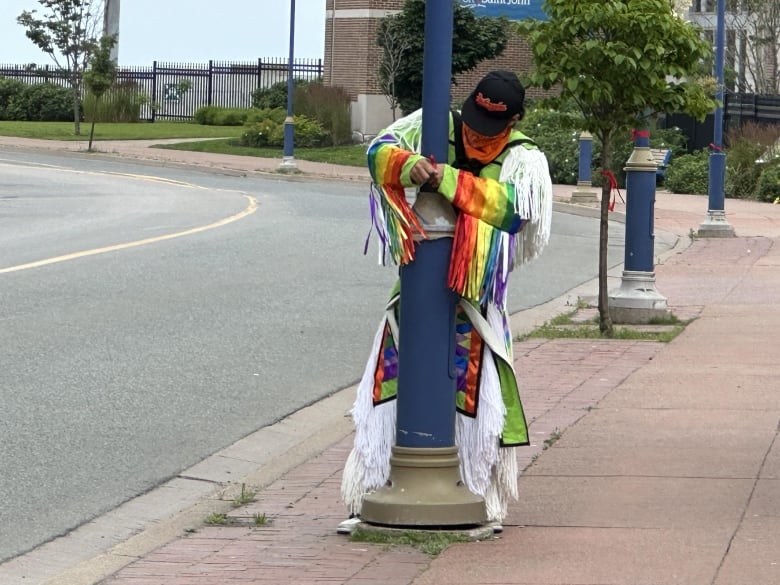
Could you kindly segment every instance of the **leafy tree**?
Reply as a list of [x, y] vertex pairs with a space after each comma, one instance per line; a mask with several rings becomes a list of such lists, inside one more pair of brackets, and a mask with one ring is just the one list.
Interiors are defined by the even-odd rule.
[[82, 75], [86, 67], [90, 56], [99, 46], [97, 31], [103, 26], [103, 0], [37, 0], [46, 11], [39, 15], [37, 10], [23, 11], [16, 21], [26, 29], [26, 35], [33, 43], [50, 56], [58, 68], [67, 72], [67, 80], [72, 92], [74, 120], [74, 135], [80, 135], [80, 100], [83, 82]]
[[[546, 0], [545, 9], [550, 18], [546, 21], [527, 20], [517, 24], [520, 32], [526, 35], [532, 51], [534, 68], [529, 77], [531, 84], [547, 89], [560, 88], [560, 96], [549, 100], [554, 103], [573, 99], [584, 115], [584, 128], [600, 139], [602, 146], [601, 169], [610, 169], [613, 138], [627, 132], [633, 127], [644, 127], [649, 115], [668, 112], [684, 112], [701, 119], [716, 106], [702, 82], [689, 78], [711, 51], [697, 29], [676, 15], [671, 0], [619, 0], [608, 2], [601, 0]], [[602, 187], [599, 264], [599, 300], [600, 330], [607, 336], [612, 336], [613, 328], [609, 313], [607, 279], [608, 209], [610, 197], [609, 180]]]
[[[377, 42], [384, 50], [379, 73], [381, 85], [394, 87], [394, 95], [403, 112], [407, 114], [419, 108], [422, 102], [425, 11], [425, 0], [407, 0], [401, 12], [385, 18], [380, 27]], [[473, 10], [455, 2], [453, 27], [452, 70], [453, 75], [471, 70], [482, 61], [500, 56], [507, 46], [509, 23], [506, 19], [476, 17]], [[398, 46], [405, 47], [398, 67], [389, 67], [388, 63], [398, 57], [395, 52]], [[383, 71], [393, 71], [392, 79], [382, 80]], [[392, 44], [388, 44], [385, 31], [392, 31]]]
[[100, 45], [98, 49], [94, 51], [89, 63], [91, 67], [84, 73], [84, 83], [87, 89], [94, 97], [96, 102], [92, 117], [89, 140], [88, 150], [91, 151], [93, 141], [96, 118], [98, 110], [97, 104], [102, 98], [105, 93], [114, 83], [116, 76], [116, 66], [111, 56], [112, 50], [116, 43], [116, 38], [112, 36], [103, 36], [100, 40]]

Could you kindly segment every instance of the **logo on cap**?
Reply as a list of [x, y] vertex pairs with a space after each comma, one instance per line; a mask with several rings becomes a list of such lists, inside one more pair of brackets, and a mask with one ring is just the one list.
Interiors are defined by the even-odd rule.
[[486, 110], [492, 112], [506, 112], [508, 109], [507, 105], [503, 102], [493, 103], [490, 98], [485, 98], [483, 94], [480, 91], [475, 98], [476, 103], [481, 107]]

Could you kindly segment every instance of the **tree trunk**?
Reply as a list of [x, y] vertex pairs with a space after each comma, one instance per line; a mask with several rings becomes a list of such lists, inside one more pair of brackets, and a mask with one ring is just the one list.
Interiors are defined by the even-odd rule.
[[93, 137], [94, 137], [95, 121], [96, 115], [97, 114], [93, 113], [91, 125], [89, 138], [88, 151], [90, 152], [92, 151]]
[[[599, 290], [598, 295], [599, 327], [603, 336], [612, 337], [613, 333], [613, 324], [609, 313], [608, 278], [608, 232], [609, 210], [611, 191], [611, 185], [608, 177], [603, 177], [604, 180], [602, 190], [600, 213], [599, 263]], [[611, 161], [611, 136], [607, 134], [602, 136], [602, 171], [610, 171]]]
[[78, 88], [73, 87], [73, 134], [76, 136], [81, 136], [81, 110], [79, 96], [79, 92]]

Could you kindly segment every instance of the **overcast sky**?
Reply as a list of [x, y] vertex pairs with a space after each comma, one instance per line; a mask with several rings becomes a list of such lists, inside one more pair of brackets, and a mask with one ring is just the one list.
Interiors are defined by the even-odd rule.
[[[289, 50], [290, 1], [283, 0], [124, 0], [121, 5], [119, 56], [120, 65], [151, 65], [153, 61], [204, 62], [210, 60], [252, 61], [262, 57], [287, 57]], [[0, 0], [0, 63], [37, 63], [42, 65], [50, 62], [50, 58], [35, 47], [25, 35], [24, 30], [15, 20], [23, 10], [42, 9], [37, 0]], [[295, 56], [305, 58], [322, 58], [324, 48], [325, 0], [296, 0]]]

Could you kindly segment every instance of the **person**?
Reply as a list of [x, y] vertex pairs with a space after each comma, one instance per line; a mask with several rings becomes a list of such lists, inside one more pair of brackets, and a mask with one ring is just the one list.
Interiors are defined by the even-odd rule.
[[[414, 260], [414, 241], [426, 238], [431, 225], [406, 202], [405, 189], [430, 185], [452, 205], [454, 230], [448, 285], [460, 295], [456, 319], [457, 417], [455, 431], [462, 478], [469, 490], [485, 499], [488, 520], [498, 529], [507, 513], [508, 499], [518, 497], [516, 447], [528, 444], [528, 431], [513, 367], [511, 334], [507, 304], [507, 283], [511, 267], [539, 256], [549, 239], [552, 210], [552, 187], [546, 158], [536, 145], [514, 126], [524, 117], [524, 88], [514, 73], [494, 70], [481, 79], [459, 112], [450, 112], [448, 161], [439, 163], [421, 153], [422, 114], [421, 109], [398, 120], [374, 139], [368, 149], [368, 165], [373, 180], [371, 203], [373, 229], [379, 233], [380, 263], [390, 256], [399, 266]], [[351, 414], [355, 425], [354, 445], [343, 470], [341, 495], [350, 512], [350, 519], [339, 524], [339, 533], [349, 533], [358, 522], [364, 496], [386, 485], [390, 472], [390, 456], [395, 437], [400, 285], [396, 284], [378, 329]]]

